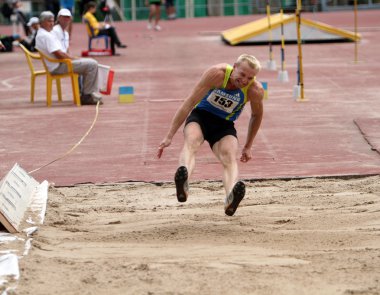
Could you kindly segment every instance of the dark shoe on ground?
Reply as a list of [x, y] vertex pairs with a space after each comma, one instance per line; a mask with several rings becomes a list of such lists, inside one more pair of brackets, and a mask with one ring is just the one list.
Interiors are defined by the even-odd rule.
[[175, 181], [177, 198], [179, 202], [186, 202], [188, 195], [188, 172], [186, 167], [184, 166], [180, 166], [177, 170], [175, 174]]
[[99, 103], [101, 106], [103, 103], [101, 99], [102, 98], [98, 99], [98, 100], [93, 98], [91, 94], [86, 94], [88, 95], [83, 95], [81, 98], [81, 105], [96, 105], [99, 100]]
[[236, 211], [238, 207], [240, 202], [241, 202], [245, 195], [245, 185], [242, 181], [238, 181], [234, 186], [231, 192], [228, 196], [226, 200], [225, 209], [225, 214], [229, 216], [233, 216]]
[[81, 105], [95, 105], [96, 103], [95, 99], [94, 101], [90, 94], [84, 94], [83, 96], [82, 94], [80, 101], [81, 99]]
[[112, 56], [120, 56], [120, 54], [118, 53], [113, 53]]
[[81, 105], [96, 105], [97, 103], [97, 102], [91, 99], [87, 100], [83, 100], [81, 101]]
[[123, 44], [118, 45], [119, 48], [127, 48], [127, 45]]

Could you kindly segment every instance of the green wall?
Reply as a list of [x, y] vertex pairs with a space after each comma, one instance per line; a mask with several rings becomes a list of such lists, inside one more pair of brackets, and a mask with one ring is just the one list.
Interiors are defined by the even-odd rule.
[[[194, 17], [208, 17], [207, 0], [194, 0]], [[145, 0], [136, 0], [136, 16], [137, 20], [143, 20], [148, 18], [149, 13], [149, 9], [145, 5]], [[238, 7], [236, 15], [243, 15], [252, 14], [252, 0], [238, 0]], [[176, 7], [177, 17], [180, 18], [184, 18], [186, 15], [186, 11], [185, 0], [173, 0]], [[234, 0], [222, 0], [224, 5], [223, 13], [227, 16], [231, 15], [235, 15]], [[131, 0], [121, 0], [121, 4], [124, 4], [124, 13], [127, 20], [132, 20], [131, 5]], [[161, 7], [161, 15], [164, 20], [166, 18], [165, 7], [163, 4]]]

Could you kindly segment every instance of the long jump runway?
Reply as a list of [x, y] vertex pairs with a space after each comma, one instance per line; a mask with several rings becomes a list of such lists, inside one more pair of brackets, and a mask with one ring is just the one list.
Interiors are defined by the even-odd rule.
[[[132, 181], [172, 182], [183, 140], [181, 128], [174, 138], [172, 145], [165, 150], [162, 159], [156, 159], [157, 147], [167, 131], [172, 117], [178, 107], [208, 66], [222, 62], [233, 63], [239, 54], [248, 53], [257, 56], [264, 67], [269, 56], [268, 46], [228, 46], [221, 41], [220, 32], [265, 16], [264, 15], [196, 19], [181, 19], [174, 21], [162, 21], [163, 32], [147, 31], [145, 21], [116, 23], [117, 31], [129, 48], [119, 50], [120, 56], [96, 58], [100, 63], [110, 65], [116, 73], [111, 95], [104, 97], [105, 104], [101, 106], [95, 127], [79, 147], [66, 157], [32, 174], [38, 181], [47, 180], [59, 187], [81, 183], [110, 183]], [[246, 164], [240, 164], [241, 179], [258, 179], [321, 176], [367, 175], [380, 173], [379, 137], [380, 123], [380, 85], [378, 75], [380, 68], [380, 25], [379, 10], [358, 12], [359, 33], [363, 36], [358, 48], [358, 62], [354, 63], [354, 43], [307, 44], [302, 46], [306, 102], [296, 102], [293, 98], [293, 87], [296, 83], [297, 57], [298, 52], [296, 44], [285, 47], [286, 65], [290, 79], [289, 83], [277, 82], [277, 72], [263, 69], [257, 78], [269, 84], [269, 98], [264, 103], [264, 120], [253, 146], [254, 159]], [[76, 107], [72, 102], [71, 85], [63, 79], [64, 101], [58, 104], [55, 89], [52, 107], [46, 108], [46, 78], [37, 77], [35, 104], [30, 103], [30, 75], [23, 53], [17, 47], [14, 52], [0, 55], [0, 174], [2, 178], [16, 162], [29, 172], [59, 157], [77, 143], [90, 127], [95, 115], [95, 106]], [[221, 180], [221, 168], [206, 143], [199, 153], [193, 180]], [[354, 16], [352, 11], [335, 13], [303, 14], [308, 18], [353, 31]], [[88, 46], [84, 25], [75, 23], [71, 48], [72, 53], [77, 55]], [[118, 102], [118, 90], [120, 86], [133, 86], [135, 103], [123, 104]], [[241, 144], [244, 144], [249, 116], [246, 109], [236, 124]], [[280, 66], [280, 46], [274, 47], [274, 58]], [[1, 33], [10, 33], [11, 28], [2, 26]]]

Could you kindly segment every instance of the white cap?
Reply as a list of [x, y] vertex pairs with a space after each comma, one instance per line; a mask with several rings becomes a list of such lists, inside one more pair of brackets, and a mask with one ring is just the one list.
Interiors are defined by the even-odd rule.
[[69, 10], [65, 8], [61, 9], [58, 13], [57, 17], [62, 16], [67, 16], [72, 17], [72, 15], [70, 11], [71, 10]]
[[36, 17], [32, 17], [31, 19], [30, 17], [29, 23], [28, 21], [27, 26], [32, 26], [34, 24], [38, 24], [39, 23], [39, 19]]

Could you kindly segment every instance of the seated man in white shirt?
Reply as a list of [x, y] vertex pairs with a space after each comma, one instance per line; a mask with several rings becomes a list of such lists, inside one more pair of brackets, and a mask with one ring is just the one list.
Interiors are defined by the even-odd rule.
[[[94, 59], [88, 58], [77, 58], [72, 56], [67, 52], [68, 44], [68, 34], [67, 37], [67, 42], [62, 38], [58, 38], [52, 32], [54, 24], [54, 16], [52, 12], [48, 11], [43, 11], [40, 16], [40, 28], [37, 33], [36, 40], [36, 48], [48, 56], [57, 59], [71, 59], [73, 67], [75, 73], [82, 75], [83, 79], [83, 88], [81, 98], [81, 104], [86, 105], [90, 105], [97, 104], [97, 100], [101, 102], [101, 96], [98, 92], [98, 63]], [[61, 74], [67, 72], [67, 66], [63, 63], [58, 64], [56, 63], [49, 63], [47, 60], [47, 66], [49, 71], [54, 74]], [[65, 21], [61, 21], [61, 23], [66, 23], [68, 15], [63, 15], [62, 12], [59, 18], [65, 18]], [[61, 36], [65, 37], [65, 28], [62, 27]], [[68, 19], [71, 23], [71, 12]]]
[[69, 35], [67, 30], [72, 20], [72, 16], [70, 11], [67, 9], [62, 9], [58, 12], [57, 17], [57, 24], [53, 27], [52, 32], [57, 38], [59, 41], [61, 45], [61, 50], [66, 53], [70, 52], [69, 51]]

